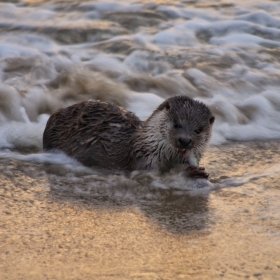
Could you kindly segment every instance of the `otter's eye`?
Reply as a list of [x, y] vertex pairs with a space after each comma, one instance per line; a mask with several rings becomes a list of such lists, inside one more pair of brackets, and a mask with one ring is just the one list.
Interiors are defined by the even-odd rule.
[[174, 123], [174, 128], [177, 129], [182, 128], [181, 124], [177, 123]]
[[201, 127], [200, 129], [198, 129], [194, 131], [196, 134], [200, 134], [203, 130]]

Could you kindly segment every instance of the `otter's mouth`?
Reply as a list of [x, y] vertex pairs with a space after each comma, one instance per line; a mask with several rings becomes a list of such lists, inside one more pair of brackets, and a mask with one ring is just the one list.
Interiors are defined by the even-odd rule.
[[198, 162], [192, 150], [182, 149], [177, 149], [177, 151], [183, 155], [183, 156], [188, 162], [190, 166], [198, 166]]
[[190, 152], [190, 150], [182, 149], [177, 148], [177, 151], [182, 154], [185, 159], [188, 159]]

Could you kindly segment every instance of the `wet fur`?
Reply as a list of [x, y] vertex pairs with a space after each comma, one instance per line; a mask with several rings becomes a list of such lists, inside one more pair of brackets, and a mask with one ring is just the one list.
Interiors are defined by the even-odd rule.
[[[168, 99], [159, 106], [145, 122], [141, 122], [138, 117], [122, 108], [106, 102], [94, 101], [93, 100], [82, 102], [60, 110], [53, 114], [48, 121], [43, 137], [43, 150], [60, 150], [73, 157], [85, 165], [90, 166], [96, 166], [108, 169], [132, 171], [138, 169], [167, 171], [179, 165], [188, 165], [187, 161], [183, 158], [182, 154], [178, 153], [177, 148], [181, 148], [177, 141], [183, 135], [191, 135], [194, 145], [192, 148], [199, 161], [201, 158], [211, 134], [211, 129], [214, 119], [209, 109], [202, 103], [193, 100], [185, 96], [177, 96]], [[203, 126], [205, 130], [200, 137], [193, 135], [191, 130]], [[174, 130], [174, 121], [182, 123], [183, 128]]]

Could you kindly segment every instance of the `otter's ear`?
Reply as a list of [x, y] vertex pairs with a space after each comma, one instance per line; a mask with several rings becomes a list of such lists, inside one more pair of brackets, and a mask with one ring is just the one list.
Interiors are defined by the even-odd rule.
[[215, 117], [213, 115], [211, 118], [210, 116], [209, 123], [212, 124], [213, 124], [215, 119]]
[[160, 109], [160, 111], [164, 109], [169, 110], [170, 108], [170, 103], [167, 101], [163, 102], [158, 108], [159, 111]]

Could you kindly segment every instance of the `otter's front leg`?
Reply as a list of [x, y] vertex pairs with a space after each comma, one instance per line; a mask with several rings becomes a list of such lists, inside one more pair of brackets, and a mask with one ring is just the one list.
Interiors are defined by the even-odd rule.
[[189, 166], [186, 170], [188, 174], [188, 176], [195, 178], [202, 178], [207, 179], [209, 178], [209, 174], [205, 172], [205, 168], [203, 167], [193, 166]]
[[186, 169], [187, 172], [189, 177], [198, 178], [203, 178], [207, 179], [209, 178], [209, 174], [205, 172], [205, 168], [203, 167], [199, 167], [199, 162], [198, 158], [200, 158], [200, 156], [199, 155], [195, 155], [193, 151], [190, 151], [188, 155], [188, 159], [189, 163], [190, 166]]

